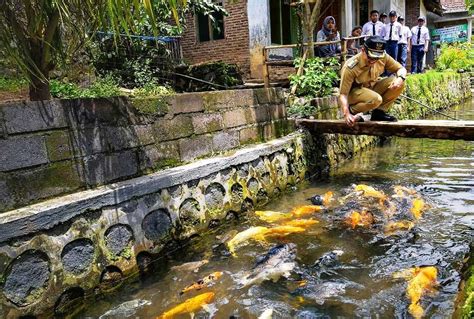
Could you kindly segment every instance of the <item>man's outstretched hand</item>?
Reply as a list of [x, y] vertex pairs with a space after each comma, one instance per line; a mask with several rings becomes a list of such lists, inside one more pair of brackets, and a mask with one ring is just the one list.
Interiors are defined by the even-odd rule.
[[344, 117], [345, 119], [346, 124], [351, 127], [353, 127], [355, 125], [357, 118], [357, 116], [353, 115], [350, 113], [346, 113]]

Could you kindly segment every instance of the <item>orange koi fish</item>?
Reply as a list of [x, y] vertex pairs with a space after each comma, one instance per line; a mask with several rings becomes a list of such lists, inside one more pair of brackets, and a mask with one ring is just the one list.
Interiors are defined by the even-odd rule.
[[188, 286], [185, 287], [180, 293], [180, 295], [193, 290], [199, 290], [205, 287], [219, 279], [223, 274], [223, 272], [214, 272], [209, 275]]
[[290, 219], [292, 216], [292, 214], [272, 211], [256, 211], [255, 213], [259, 218], [260, 219], [266, 222], [272, 223], [278, 221], [286, 219]]
[[414, 227], [414, 223], [410, 221], [406, 220], [401, 220], [403, 221], [395, 222], [391, 222], [386, 225], [384, 230], [385, 234], [385, 235], [389, 236], [395, 233], [400, 230], [405, 230], [409, 231], [410, 230]]
[[299, 227], [303, 228], [311, 226], [316, 224], [320, 222], [319, 221], [312, 219], [296, 219], [294, 220], [288, 221], [284, 223], [283, 222], [283, 226], [288, 226]]
[[420, 304], [420, 300], [426, 292], [434, 292], [434, 289], [437, 284], [437, 268], [433, 266], [428, 266], [426, 267], [417, 267], [406, 270], [395, 274], [394, 277], [398, 278], [402, 277], [409, 280], [406, 292], [407, 297], [410, 299], [411, 303], [408, 309], [409, 313], [416, 319], [423, 317], [424, 311]]
[[424, 201], [420, 198], [416, 198], [413, 202], [410, 210], [414, 218], [418, 220], [420, 218], [421, 218], [423, 210], [425, 207], [426, 206]]
[[255, 227], [251, 227], [246, 230], [239, 233], [234, 236], [231, 240], [227, 242], [227, 246], [232, 255], [236, 256], [235, 254], [235, 250], [237, 247], [251, 239], [254, 239], [260, 241], [265, 241], [265, 237], [263, 236], [270, 230], [266, 227], [257, 226]]
[[373, 214], [364, 210], [360, 213], [356, 211], [351, 212], [346, 218], [345, 223], [346, 221], [346, 224], [350, 225], [353, 230], [357, 226], [366, 227], [372, 225], [374, 221]]
[[380, 199], [386, 199], [386, 195], [382, 192], [378, 191], [374, 188], [370, 186], [361, 184], [355, 186], [355, 191], [360, 192], [362, 192], [362, 195], [366, 197], [372, 197]]
[[293, 209], [292, 214], [295, 217], [300, 217], [314, 213], [322, 210], [323, 208], [322, 206], [314, 205], [303, 205], [305, 206], [300, 206]]
[[287, 226], [278, 226], [269, 229], [266, 235], [268, 236], [271, 235], [286, 236], [293, 233], [300, 233], [305, 231], [305, 229], [301, 227]]
[[212, 292], [208, 292], [194, 297], [189, 299], [175, 307], [167, 311], [156, 319], [166, 319], [175, 317], [176, 315], [189, 313], [193, 313], [199, 310], [204, 306], [210, 303], [214, 298], [215, 294]]

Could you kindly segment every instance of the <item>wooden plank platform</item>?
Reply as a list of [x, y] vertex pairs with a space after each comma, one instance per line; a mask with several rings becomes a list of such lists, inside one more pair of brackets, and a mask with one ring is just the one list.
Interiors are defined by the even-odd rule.
[[368, 122], [358, 123], [353, 127], [349, 127], [344, 120], [304, 120], [296, 120], [297, 125], [308, 129], [312, 132], [319, 133], [335, 133], [355, 135], [393, 136], [412, 138], [427, 138], [438, 139], [459, 140], [474, 141], [474, 121], [459, 121], [437, 120], [404, 120], [396, 122]]

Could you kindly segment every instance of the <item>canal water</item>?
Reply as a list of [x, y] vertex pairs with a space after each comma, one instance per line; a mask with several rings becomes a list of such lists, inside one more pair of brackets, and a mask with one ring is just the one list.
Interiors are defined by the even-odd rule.
[[[425, 317], [434, 318], [452, 317], [460, 278], [459, 272], [474, 235], [474, 142], [392, 138], [383, 145], [364, 152], [347, 162], [326, 180], [299, 186], [260, 209], [287, 213], [302, 205], [309, 205], [308, 197], [332, 191], [336, 200], [329, 209], [302, 217], [318, 220], [317, 224], [307, 227], [304, 232], [268, 238], [266, 242], [251, 240], [236, 250], [237, 257], [230, 255], [222, 243], [241, 231], [253, 226], [275, 227], [283, 222], [267, 223], [261, 220], [252, 212], [175, 250], [167, 259], [158, 260], [152, 273], [120, 289], [118, 293], [100, 298], [87, 306], [77, 318], [154, 318], [190, 298], [206, 292], [216, 293], [212, 303], [196, 313], [196, 318], [256, 318], [266, 310], [273, 309], [273, 318], [412, 318], [408, 310], [410, 302], [406, 294], [408, 279], [395, 278], [397, 273], [414, 267], [435, 266], [437, 270], [437, 283], [432, 291], [422, 295], [419, 305], [423, 308]], [[276, 282], [268, 281], [242, 288], [238, 283], [240, 278], [254, 267], [257, 258], [266, 254], [271, 247], [283, 243], [294, 243], [296, 247], [296, 266], [287, 278], [281, 278]], [[385, 234], [382, 218], [378, 215], [390, 202], [394, 216], [408, 216], [414, 198], [421, 198], [426, 204], [419, 220], [411, 218], [415, 225], [411, 230], [403, 230], [391, 235]], [[375, 210], [373, 224], [353, 227], [347, 219], [351, 211]], [[181, 289], [214, 272], [223, 272], [222, 276], [208, 287], [180, 295]], [[362, 196], [354, 190], [354, 185], [368, 185], [388, 195], [385, 203]], [[465, 120], [474, 120], [474, 105], [470, 102], [451, 110], [450, 114]], [[183, 263], [209, 260], [197, 269], [170, 269]], [[416, 191], [415, 195], [394, 196], [394, 186], [402, 186]], [[177, 318], [189, 318], [188, 314]], [[328, 258], [321, 262], [322, 255]]]

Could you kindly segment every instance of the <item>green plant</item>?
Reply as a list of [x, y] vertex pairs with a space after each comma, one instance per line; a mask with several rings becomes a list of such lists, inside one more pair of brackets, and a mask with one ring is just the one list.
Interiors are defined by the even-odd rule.
[[466, 70], [470, 70], [474, 68], [474, 47], [471, 43], [467, 42], [468, 43], [460, 43], [446, 44], [442, 45], [441, 49], [441, 53], [436, 61], [436, 68], [441, 71], [448, 70], [452, 70], [456, 71], [461, 69]]
[[[301, 75], [293, 74], [289, 76], [291, 85], [297, 85], [296, 96], [304, 96], [312, 98], [328, 96], [332, 94], [333, 88], [339, 79], [338, 71], [339, 67], [339, 63], [336, 58], [322, 59], [324, 58], [314, 57], [316, 58], [307, 59], [304, 66], [305, 73]], [[295, 60], [295, 67], [298, 69], [303, 61], [299, 58]]]
[[310, 101], [303, 98], [299, 99], [296, 99], [287, 110], [289, 116], [294, 117], [304, 117], [304, 118], [312, 116], [316, 113], [316, 107], [310, 104]]
[[28, 83], [26, 79], [22, 78], [18, 78], [16, 77], [12, 78], [3, 76], [0, 76], [0, 91], [16, 92], [26, 87]]
[[67, 83], [59, 81], [54, 79], [50, 81], [50, 89], [52, 97], [57, 98], [90, 98], [109, 97], [121, 95], [120, 89], [117, 84], [111, 75], [101, 78], [99, 78], [95, 81], [88, 87], [84, 88], [79, 87], [77, 84], [71, 83]]

